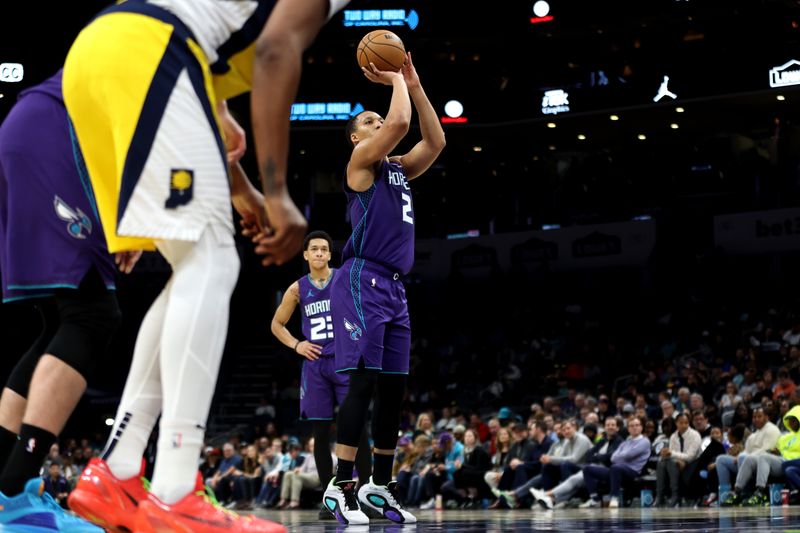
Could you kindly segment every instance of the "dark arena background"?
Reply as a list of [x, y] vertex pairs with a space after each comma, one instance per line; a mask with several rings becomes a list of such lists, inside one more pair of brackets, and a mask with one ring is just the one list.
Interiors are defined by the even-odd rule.
[[[580, 509], [585, 490], [552, 511], [530, 498], [499, 498], [482, 482], [467, 496], [441, 492], [441, 480], [431, 480], [417, 506], [418, 531], [687, 531], [794, 530], [800, 527], [800, 489], [781, 474], [769, 478], [770, 503], [719, 507], [731, 487], [719, 487], [715, 459], [705, 454], [684, 469], [674, 510], [648, 507], [656, 493], [660, 443], [669, 438], [662, 421], [682, 411], [703, 437], [733, 456], [741, 431], [754, 432], [751, 414], [757, 406], [785, 433], [784, 415], [800, 401], [800, 100], [800, 2], [771, 0], [669, 0], [598, 2], [574, 0], [476, 2], [354, 0], [330, 21], [307, 53], [292, 122], [289, 189], [312, 229], [330, 232], [339, 253], [350, 232], [341, 180], [350, 154], [343, 130], [347, 118], [365, 108], [386, 114], [390, 89], [369, 83], [357, 68], [355, 47], [365, 32], [385, 27], [403, 38], [447, 135], [447, 147], [432, 168], [412, 184], [417, 238], [415, 267], [405, 280], [412, 325], [411, 371], [402, 414], [399, 461], [411, 452], [406, 442], [425, 433], [438, 445], [444, 432], [462, 441], [464, 428], [475, 428], [490, 456], [496, 454], [498, 434], [510, 426], [517, 452], [535, 441], [537, 420], [547, 425], [546, 438], [559, 439], [562, 421], [576, 420], [578, 431], [598, 440], [606, 419], [618, 418], [623, 436], [629, 419], [642, 415], [654, 452], [642, 475], [624, 489], [621, 508]], [[232, 300], [229, 334], [209, 420], [205, 455], [216, 457], [228, 441], [242, 454], [253, 443], [265, 455], [271, 437], [281, 439], [284, 453], [295, 439], [304, 444], [312, 432], [309, 423], [298, 420], [301, 358], [280, 344], [270, 332], [270, 319], [286, 288], [305, 272], [301, 256], [283, 267], [262, 268], [249, 240], [236, 236], [243, 268]], [[141, 318], [170, 275], [166, 263], [157, 254], [145, 254], [130, 276], [119, 276], [118, 291], [124, 323], [89, 383], [89, 389], [60, 437], [60, 458], [74, 473], [104, 446], [121, 395]], [[61, 67], [74, 36], [108, 1], [38, 3], [12, 2], [3, 7], [0, 47], [0, 120], [6, 116], [20, 91], [42, 81]], [[5, 378], [38, 333], [37, 315], [26, 305], [0, 305], [1, 377]], [[291, 531], [333, 531], [341, 526], [316, 520], [322, 489], [306, 489], [300, 511], [279, 510], [248, 501], [222, 502], [286, 524]], [[247, 95], [228, 103], [249, 136], [243, 166], [257, 184]], [[508, 471], [506, 491], [520, 486], [542, 469], [535, 460], [513, 469], [507, 460], [484, 468]], [[369, 531], [407, 531], [415, 528], [375, 520]], [[415, 120], [400, 152], [420, 138]], [[203, 467], [212, 469], [216, 459], [202, 458]], [[300, 331], [296, 316], [288, 329]]]

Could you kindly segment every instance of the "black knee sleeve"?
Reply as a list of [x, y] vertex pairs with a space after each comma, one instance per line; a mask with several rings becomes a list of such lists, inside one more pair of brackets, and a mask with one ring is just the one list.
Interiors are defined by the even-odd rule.
[[339, 414], [337, 422], [337, 442], [343, 445], [357, 447], [366, 423], [367, 414], [375, 389], [378, 378], [377, 372], [368, 370], [358, 370], [350, 373], [350, 382], [347, 394], [339, 409]]
[[400, 410], [404, 398], [407, 379], [407, 375], [395, 374], [380, 374], [378, 378], [377, 390], [373, 412], [372, 427], [372, 436], [375, 449], [392, 450], [396, 448], [398, 435]]
[[54, 336], [59, 324], [59, 320], [57, 308], [53, 298], [45, 298], [37, 300], [34, 306], [38, 312], [43, 325], [41, 334], [14, 367], [5, 386], [21, 396], [27, 398], [30, 382], [37, 363], [39, 359]]
[[57, 292], [55, 298], [61, 323], [45, 352], [60, 359], [87, 379], [98, 359], [105, 351], [121, 321], [121, 314], [115, 293], [106, 289], [93, 269], [77, 290], [65, 290]]

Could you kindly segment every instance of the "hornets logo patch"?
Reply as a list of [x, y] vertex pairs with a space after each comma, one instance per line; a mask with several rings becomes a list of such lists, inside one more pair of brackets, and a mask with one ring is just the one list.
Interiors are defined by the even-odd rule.
[[79, 208], [73, 209], [63, 201], [57, 194], [54, 198], [54, 208], [56, 213], [59, 218], [67, 222], [67, 230], [70, 235], [77, 239], [84, 239], [92, 233], [92, 223], [88, 216]]
[[350, 338], [354, 341], [358, 341], [363, 334], [361, 328], [357, 325], [351, 322], [344, 318], [344, 325], [350, 335]]
[[165, 207], [169, 209], [173, 209], [179, 206], [188, 204], [193, 199], [193, 191], [194, 177], [193, 170], [187, 169], [172, 169], [170, 175], [170, 183], [169, 196], [165, 203]]

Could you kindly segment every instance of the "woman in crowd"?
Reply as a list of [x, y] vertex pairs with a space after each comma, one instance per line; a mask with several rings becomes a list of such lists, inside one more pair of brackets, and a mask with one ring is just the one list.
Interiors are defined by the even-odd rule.
[[441, 488], [443, 494], [453, 498], [463, 508], [475, 508], [478, 501], [489, 494], [489, 489], [484, 480], [484, 475], [491, 467], [491, 460], [487, 452], [480, 444], [476, 429], [468, 428], [464, 434], [464, 459], [463, 464], [457, 462], [453, 480], [446, 481]]

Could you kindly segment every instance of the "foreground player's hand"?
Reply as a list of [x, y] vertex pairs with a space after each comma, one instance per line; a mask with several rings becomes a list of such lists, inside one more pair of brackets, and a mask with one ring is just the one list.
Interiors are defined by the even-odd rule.
[[132, 271], [135, 265], [142, 256], [142, 250], [136, 250], [132, 251], [119, 252], [115, 254], [115, 263], [118, 267], [120, 272], [128, 274]]
[[384, 71], [378, 70], [374, 63], [370, 63], [370, 68], [362, 67], [362, 71], [367, 79], [372, 82], [391, 86], [396, 78], [401, 78], [404, 76], [400, 72]]
[[267, 215], [262, 194], [254, 188], [249, 188], [237, 194], [232, 193], [231, 200], [234, 208], [241, 217], [240, 224], [242, 228], [242, 235], [251, 238], [264, 232], [267, 226]]
[[307, 222], [287, 193], [265, 197], [266, 213], [271, 231], [260, 236], [257, 240], [256, 253], [265, 256], [261, 263], [265, 266], [274, 265], [281, 265], [289, 261], [301, 251], [303, 241], [307, 228]]
[[401, 68], [401, 72], [409, 90], [420, 86], [420, 82], [419, 77], [416, 71], [412, 61], [411, 53], [407, 52], [406, 56], [406, 60]]
[[228, 111], [227, 105], [225, 101], [218, 103], [217, 110], [221, 125], [227, 153], [227, 159], [229, 164], [238, 162], [244, 154], [246, 150], [246, 135], [243, 129]]
[[321, 354], [322, 347], [318, 345], [312, 343], [308, 341], [302, 341], [296, 346], [295, 350], [298, 354], [310, 361], [314, 361], [318, 359]]

